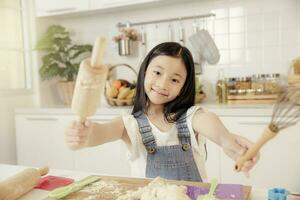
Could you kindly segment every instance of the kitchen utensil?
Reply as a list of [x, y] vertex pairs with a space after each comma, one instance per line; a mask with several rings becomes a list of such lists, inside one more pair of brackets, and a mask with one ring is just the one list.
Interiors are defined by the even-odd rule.
[[146, 40], [147, 40], [146, 36], [146, 32], [144, 27], [142, 25], [141, 30], [141, 53], [142, 57], [145, 57], [147, 52], [147, 47]]
[[216, 64], [219, 62], [220, 58], [220, 54], [218, 49], [214, 41], [211, 36], [207, 30], [202, 29], [196, 33], [190, 36], [189, 39], [194, 49], [199, 52], [202, 57], [210, 64]]
[[[240, 200], [245, 199], [245, 196], [247, 192], [243, 190], [244, 188], [244, 186], [239, 184], [218, 184], [217, 190], [215, 191], [215, 195], [217, 199], [223, 199]], [[205, 187], [189, 186], [188, 184], [187, 189], [187, 193], [189, 197], [193, 200], [196, 200], [199, 195], [204, 195], [208, 193], [209, 191], [209, 189]]]
[[179, 23], [179, 43], [182, 45], [184, 45], [184, 30], [181, 20]]
[[268, 192], [268, 200], [279, 200], [283, 199], [282, 200], [286, 199], [287, 195], [288, 195], [288, 191], [286, 189], [282, 188], [272, 188], [274, 189], [270, 189]]
[[217, 199], [214, 194], [218, 184], [217, 183], [217, 179], [212, 179], [210, 188], [209, 193], [203, 196], [200, 196], [196, 199], [199, 200], [217, 200]]
[[173, 32], [171, 24], [169, 24], [168, 27], [168, 41], [171, 42], [173, 41]]
[[70, 178], [62, 177], [58, 176], [54, 176], [48, 175], [49, 176], [45, 176], [40, 179], [38, 184], [34, 188], [44, 190], [51, 191], [59, 187], [66, 186], [74, 182], [74, 180]]
[[272, 116], [271, 121], [260, 137], [253, 146], [249, 148], [245, 154], [237, 159], [235, 167], [236, 171], [240, 171], [244, 163], [245, 162], [251, 159], [255, 156], [265, 143], [277, 135], [279, 131], [294, 125], [299, 121], [300, 115], [300, 87], [289, 87], [283, 91], [279, 96], [275, 104], [274, 104]]
[[[187, 45], [187, 47], [191, 52], [192, 53], [195, 67], [195, 74], [197, 74], [197, 75], [202, 73], [202, 69], [203, 59], [202, 60], [200, 52], [194, 49], [193, 45], [192, 45], [190, 40], [188, 40]], [[196, 22], [193, 22], [192, 27], [193, 25], [193, 34], [196, 34], [199, 30], [198, 26]]]
[[17, 199], [23, 195], [31, 190], [38, 184], [40, 177], [48, 173], [49, 170], [48, 167], [44, 167], [39, 169], [31, 168], [26, 169], [19, 173], [1, 182], [0, 183], [0, 200], [13, 200]]
[[88, 185], [99, 180], [100, 178], [98, 177], [92, 176], [85, 179], [74, 183], [70, 185], [58, 188], [49, 193], [49, 197], [53, 198], [58, 199], [68, 196], [68, 195], [81, 189], [87, 185]]
[[87, 119], [85, 118], [94, 114], [100, 101], [101, 94], [103, 94], [104, 87], [107, 75], [108, 69], [106, 65], [102, 64], [102, 61], [105, 47], [106, 47], [106, 38], [97, 38], [94, 45], [91, 59], [86, 59], [81, 62], [79, 71], [76, 82], [72, 103], [72, 109], [80, 118], [81, 123]]

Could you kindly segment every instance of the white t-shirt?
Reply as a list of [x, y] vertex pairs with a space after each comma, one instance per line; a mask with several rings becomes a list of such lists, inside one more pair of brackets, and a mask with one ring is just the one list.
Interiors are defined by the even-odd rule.
[[[145, 178], [146, 171], [147, 153], [144, 144], [143, 145], [141, 134], [139, 133], [139, 129], [137, 121], [132, 114], [127, 114], [122, 116], [123, 121], [127, 132], [129, 137], [130, 142], [125, 142], [127, 146], [128, 152], [128, 158], [130, 162], [131, 168], [131, 176]], [[204, 182], [207, 178], [205, 167], [205, 163], [206, 153], [204, 145], [205, 143], [205, 138], [199, 134], [194, 132], [192, 125], [192, 119], [196, 111], [200, 110], [204, 112], [200, 106], [194, 106], [189, 108], [187, 112], [187, 120], [186, 118], [188, 128], [191, 135], [191, 143], [193, 155], [201, 177]], [[177, 129], [175, 123], [169, 131], [165, 132], [160, 131], [156, 126], [152, 124], [150, 120], [149, 121], [157, 146], [165, 146], [176, 145], [180, 144], [179, 142]]]

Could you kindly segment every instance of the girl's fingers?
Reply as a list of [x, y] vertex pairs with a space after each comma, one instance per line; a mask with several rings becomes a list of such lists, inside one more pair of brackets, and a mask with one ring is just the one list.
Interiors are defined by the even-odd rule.
[[66, 130], [65, 135], [70, 136], [81, 136], [79, 137], [84, 136], [88, 136], [88, 131], [79, 131], [75, 129], [71, 130], [67, 131]]
[[66, 136], [66, 141], [72, 143], [74, 142], [79, 143], [83, 141], [84, 143], [86, 141], [87, 137], [85, 136], [68, 136], [67, 138]]

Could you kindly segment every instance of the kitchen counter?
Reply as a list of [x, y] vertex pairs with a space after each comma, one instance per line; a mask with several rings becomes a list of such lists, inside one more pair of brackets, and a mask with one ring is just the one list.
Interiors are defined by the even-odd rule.
[[[206, 103], [198, 104], [208, 111], [214, 112], [220, 116], [270, 116], [272, 112], [272, 104], [226, 104]], [[15, 109], [15, 114], [26, 114], [31, 115], [29, 114], [52, 115], [72, 115], [74, 114], [69, 106], [58, 106], [54, 107], [39, 107], [19, 108]], [[119, 115], [125, 113], [130, 113], [132, 109], [132, 106], [119, 106], [121, 107], [115, 106], [103, 105], [97, 109], [96, 115]]]
[[[48, 176], [49, 175], [60, 176], [75, 179], [73, 180], [77, 181], [92, 174], [97, 175], [97, 173], [87, 172], [78, 171], [74, 171], [58, 169], [50, 169]], [[1, 181], [21, 171], [27, 167], [24, 166], [10, 165], [0, 164], [0, 181]], [[39, 200], [44, 198], [48, 196], [48, 191], [36, 189], [33, 189], [33, 190], [21, 197], [19, 200]], [[255, 188], [255, 186], [252, 186], [250, 197], [251, 200], [263, 200], [267, 199], [267, 190], [265, 189], [259, 188]]]

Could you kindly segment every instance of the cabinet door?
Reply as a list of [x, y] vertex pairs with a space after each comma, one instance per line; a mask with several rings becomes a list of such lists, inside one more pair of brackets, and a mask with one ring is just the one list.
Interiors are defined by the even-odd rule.
[[[120, 140], [116, 141], [89, 148], [86, 148], [75, 152], [75, 170], [81, 170], [93, 172], [110, 175], [130, 176], [130, 167], [126, 155], [126, 145]], [[116, 116], [104, 115], [102, 116], [96, 116], [92, 120], [100, 123], [104, 123], [109, 121]]]
[[208, 140], [206, 141], [207, 155], [207, 159], [205, 164], [208, 178], [208, 182], [209, 181], [213, 178], [217, 178], [219, 181], [221, 176], [220, 171], [220, 154], [221, 148], [210, 140]]
[[35, 0], [36, 12], [36, 13], [38, 17], [55, 15], [60, 14], [79, 11], [88, 10], [89, 8], [89, 1], [87, 0], [53, 0], [49, 1], [39, 0]]
[[[300, 171], [300, 163], [299, 156], [300, 148], [299, 123], [298, 125], [279, 132], [279, 134], [262, 147], [260, 154], [261, 158], [250, 174], [250, 178], [244, 177], [242, 173], [237, 173], [233, 170], [235, 163], [222, 152], [221, 155], [221, 181], [231, 183], [240, 183], [252, 185], [256, 187], [261, 188], [284, 187], [292, 191], [300, 191], [299, 177]], [[252, 141], [256, 141], [266, 127], [270, 120], [270, 117], [223, 117], [222, 120], [227, 128], [232, 132], [246, 137]]]
[[63, 131], [65, 127], [67, 122], [66, 118], [60, 118], [56, 116], [50, 115], [16, 115], [16, 129], [17, 161], [19, 165], [34, 166], [38, 167], [47, 165], [51, 168], [72, 169], [73, 167], [73, 152], [69, 150], [66, 146], [64, 142], [64, 136]]

